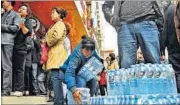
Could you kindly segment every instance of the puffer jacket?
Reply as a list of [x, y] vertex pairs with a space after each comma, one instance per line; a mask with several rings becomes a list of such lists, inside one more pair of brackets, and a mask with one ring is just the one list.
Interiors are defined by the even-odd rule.
[[82, 47], [81, 42], [80, 44], [76, 46], [74, 50], [68, 58], [63, 65], [64, 66], [60, 66], [60, 71], [61, 69], [64, 73], [65, 71], [65, 81], [67, 85], [67, 88], [71, 90], [72, 87], [76, 86], [76, 75], [79, 71], [82, 66], [93, 56], [97, 58], [99, 61], [100, 59], [101, 58], [97, 55], [96, 51], [93, 51], [93, 53], [90, 57], [86, 59], [81, 52], [81, 45]]

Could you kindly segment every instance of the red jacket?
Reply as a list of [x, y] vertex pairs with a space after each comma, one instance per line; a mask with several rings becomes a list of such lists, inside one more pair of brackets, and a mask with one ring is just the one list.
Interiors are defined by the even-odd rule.
[[100, 79], [99, 84], [102, 85], [106, 85], [106, 72], [102, 72], [100, 75]]

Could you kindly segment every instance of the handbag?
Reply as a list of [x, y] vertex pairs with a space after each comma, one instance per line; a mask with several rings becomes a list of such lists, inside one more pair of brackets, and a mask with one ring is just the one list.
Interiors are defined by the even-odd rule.
[[42, 43], [41, 46], [42, 51], [41, 54], [41, 58], [40, 62], [41, 64], [45, 64], [47, 62], [48, 58], [48, 53], [49, 49], [47, 45], [45, 44], [47, 43]]

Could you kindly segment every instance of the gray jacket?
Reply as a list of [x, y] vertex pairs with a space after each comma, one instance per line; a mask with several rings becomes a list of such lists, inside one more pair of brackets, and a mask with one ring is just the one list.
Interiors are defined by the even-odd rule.
[[11, 10], [3, 14], [2, 18], [1, 19], [1, 44], [7, 44], [14, 45], [14, 39], [16, 36], [16, 35], [20, 28], [19, 29], [19, 25], [21, 21], [20, 15], [16, 12], [13, 10]]
[[[128, 24], [137, 23], [143, 21], [155, 21], [157, 25], [160, 32], [162, 32], [163, 26], [163, 20], [164, 22], [163, 16], [156, 1], [105, 1], [105, 2], [102, 7], [102, 9], [104, 13], [105, 18], [107, 22], [111, 22], [110, 21], [112, 17], [111, 25], [115, 27], [117, 31], [118, 31], [121, 25], [124, 24]], [[114, 11], [112, 14], [112, 8], [114, 5]]]

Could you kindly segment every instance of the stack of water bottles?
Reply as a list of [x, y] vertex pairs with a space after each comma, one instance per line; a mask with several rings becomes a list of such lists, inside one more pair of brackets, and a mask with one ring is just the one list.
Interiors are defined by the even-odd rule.
[[175, 77], [174, 71], [171, 64], [138, 64], [136, 65], [132, 65], [131, 68], [127, 69], [111, 70], [107, 72], [107, 85], [108, 95], [125, 95], [144, 94], [177, 94], [176, 82]]
[[111, 70], [107, 71], [107, 88], [108, 96], [104, 96], [94, 97], [91, 98], [91, 104], [180, 104], [180, 94], [177, 94], [176, 82], [175, 77], [174, 71], [171, 64], [144, 64], [140, 64], [132, 65], [131, 68], [125, 69]]
[[180, 95], [178, 94], [173, 94], [175, 95], [171, 94], [150, 94], [146, 95], [129, 95], [113, 96], [105, 96], [91, 97], [91, 105], [103, 105], [101, 104], [110, 105], [130, 105], [134, 104], [137, 105], [135, 104], [148, 105], [156, 104], [160, 105], [158, 104], [164, 105], [168, 104], [179, 105], [180, 103]]

